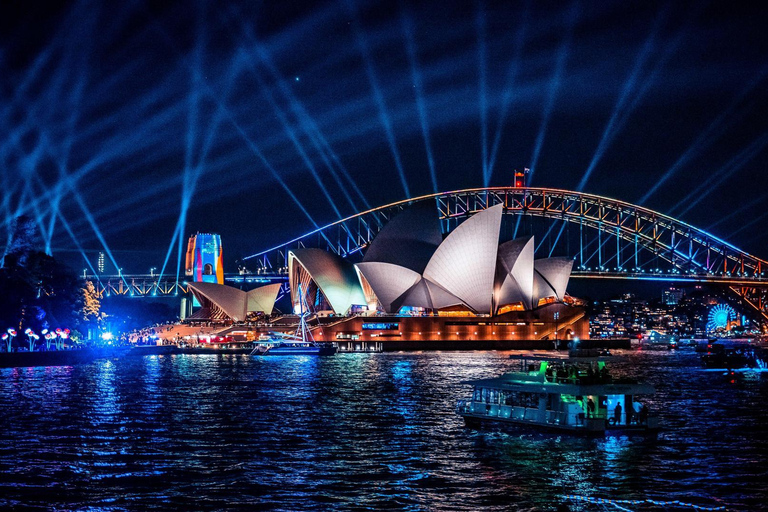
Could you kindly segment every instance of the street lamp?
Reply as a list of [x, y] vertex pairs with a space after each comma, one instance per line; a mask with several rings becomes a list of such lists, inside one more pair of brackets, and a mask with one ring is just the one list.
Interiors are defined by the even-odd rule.
[[558, 348], [558, 322], [560, 314], [559, 312], [555, 312], [554, 314], [554, 318], [556, 326], [555, 333], [555, 350], [559, 349]]
[[27, 328], [23, 333], [27, 335], [29, 348], [29, 352], [33, 352], [34, 350], [35, 345], [35, 341], [39, 339], [39, 336], [36, 334], [34, 332], [31, 328]]
[[14, 337], [17, 335], [17, 331], [13, 328], [8, 328], [6, 333], [3, 334], [3, 339], [7, 344], [7, 348], [8, 352], [12, 352], [12, 345]]
[[155, 274], [154, 273], [156, 269], [156, 267], [152, 267], [150, 270], [150, 273], [151, 277], [154, 277]]

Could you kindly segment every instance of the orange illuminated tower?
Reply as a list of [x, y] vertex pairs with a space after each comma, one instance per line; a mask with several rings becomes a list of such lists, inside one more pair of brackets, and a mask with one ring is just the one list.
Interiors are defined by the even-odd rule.
[[529, 168], [525, 168], [522, 170], [514, 170], [514, 182], [513, 186], [516, 188], [522, 188], [527, 187], [527, 183]]
[[223, 254], [221, 240], [219, 234], [198, 233], [189, 237], [186, 255], [185, 275], [192, 277], [192, 280], [196, 282], [207, 282], [223, 284], [224, 280], [223, 265]]

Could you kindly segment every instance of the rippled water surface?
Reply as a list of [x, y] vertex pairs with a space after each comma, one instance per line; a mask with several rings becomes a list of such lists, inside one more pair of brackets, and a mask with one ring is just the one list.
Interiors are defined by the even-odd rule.
[[[656, 385], [653, 407], [659, 409], [666, 430], [654, 441], [621, 437], [596, 440], [478, 432], [466, 429], [454, 410], [455, 402], [470, 392], [463, 380], [494, 376], [516, 367], [508, 352], [440, 352], [381, 354], [344, 354], [326, 358], [193, 355], [129, 357], [72, 367], [0, 369], [0, 508], [27, 506], [58, 509], [150, 510], [154, 509], [403, 510], [554, 510], [565, 504], [572, 510], [620, 510], [611, 506], [578, 503], [562, 496], [574, 495], [622, 499], [680, 500], [703, 506], [724, 506], [738, 511], [768, 508], [768, 374], [731, 385], [721, 373], [700, 371], [696, 353], [629, 352], [629, 361], [614, 365]], [[625, 510], [648, 510], [648, 505], [624, 505]]]

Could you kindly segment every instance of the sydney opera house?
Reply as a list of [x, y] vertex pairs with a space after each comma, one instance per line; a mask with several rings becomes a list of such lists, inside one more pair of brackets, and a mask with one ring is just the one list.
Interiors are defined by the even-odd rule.
[[[390, 220], [368, 246], [361, 262], [351, 262], [323, 249], [307, 248], [292, 250], [288, 255], [288, 275], [293, 314], [308, 311], [315, 339], [351, 345], [376, 343], [386, 349], [423, 348], [506, 348], [536, 346], [525, 342], [588, 337], [588, 319], [580, 302], [565, 294], [573, 261], [565, 258], [534, 259], [535, 240], [530, 237], [499, 243], [503, 205], [498, 205], [474, 214], [444, 237], [432, 203], [423, 202], [414, 204]], [[271, 315], [280, 285], [270, 285], [246, 292], [214, 283], [195, 283], [190, 285], [194, 295], [204, 308], [195, 315], [240, 323], [258, 313]], [[291, 315], [256, 330], [290, 330]]]

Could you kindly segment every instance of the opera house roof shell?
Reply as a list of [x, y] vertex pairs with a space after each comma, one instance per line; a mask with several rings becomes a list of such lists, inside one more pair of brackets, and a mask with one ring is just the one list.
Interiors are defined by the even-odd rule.
[[227, 285], [203, 282], [191, 282], [188, 287], [207, 313], [207, 317], [213, 319], [230, 319], [236, 322], [244, 321], [249, 313], [262, 312], [268, 315], [272, 313], [277, 296], [281, 287], [280, 283], [263, 286], [254, 289], [247, 292]]
[[[314, 296], [313, 290], [318, 288], [335, 313], [344, 314], [354, 305], [366, 305], [365, 298], [354, 268], [351, 263], [330, 252], [321, 249], [311, 248], [292, 250], [288, 256], [289, 278], [291, 293], [291, 298], [294, 305], [299, 304], [299, 297], [300, 291], [307, 296]], [[307, 302], [316, 302], [314, 298]]]

